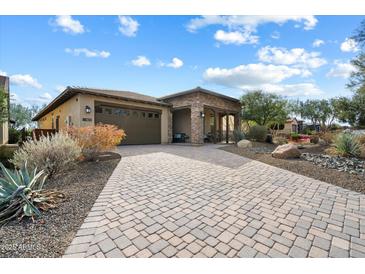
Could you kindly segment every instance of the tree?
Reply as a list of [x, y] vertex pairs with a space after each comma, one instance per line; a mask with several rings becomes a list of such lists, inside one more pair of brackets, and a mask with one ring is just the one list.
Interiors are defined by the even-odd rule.
[[0, 123], [2, 123], [8, 121], [9, 117], [9, 111], [8, 106], [9, 100], [8, 95], [2, 87], [0, 90]]
[[350, 63], [355, 67], [355, 71], [352, 72], [347, 87], [354, 91], [354, 95], [350, 100], [342, 99], [341, 112], [341, 118], [345, 121], [352, 125], [357, 127], [361, 127], [365, 128], [365, 54], [364, 50], [365, 44], [365, 20], [363, 20], [353, 36], [351, 37], [361, 48], [361, 52]]
[[348, 123], [352, 126], [356, 127], [361, 128], [365, 127], [365, 94], [359, 93], [350, 98], [344, 97], [337, 98], [336, 113], [336, 118], [341, 122]]
[[310, 120], [312, 124], [320, 124], [322, 129], [325, 130], [331, 127], [337, 116], [338, 103], [336, 97], [328, 100], [324, 99], [320, 100], [316, 100], [296, 101], [291, 103], [291, 111], [299, 116], [303, 119]]
[[258, 90], [247, 93], [241, 97], [242, 111], [241, 115], [243, 119], [247, 122], [252, 121], [259, 125], [265, 126], [269, 126], [273, 124], [278, 124], [283, 123], [287, 120], [288, 114], [287, 101], [281, 97], [277, 95], [263, 92], [262, 90]]
[[30, 107], [24, 106], [20, 104], [11, 103], [10, 106], [10, 118], [15, 122], [14, 127], [19, 129], [24, 127], [29, 128], [35, 127], [35, 122], [32, 121], [32, 118], [39, 112], [40, 108], [40, 107], [35, 105]]

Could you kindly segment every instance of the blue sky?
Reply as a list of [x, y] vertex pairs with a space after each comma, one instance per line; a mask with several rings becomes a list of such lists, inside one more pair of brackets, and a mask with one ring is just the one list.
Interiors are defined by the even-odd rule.
[[359, 48], [349, 37], [365, 17], [359, 16], [149, 16], [0, 16], [0, 74], [8, 75], [11, 80], [11, 90], [14, 100], [26, 104], [46, 104], [68, 85], [127, 90], [144, 93], [155, 97], [200, 86], [238, 98], [245, 90], [262, 89], [294, 99], [319, 98], [351, 94], [346, 88], [347, 78], [353, 68], [348, 62], [359, 52]]

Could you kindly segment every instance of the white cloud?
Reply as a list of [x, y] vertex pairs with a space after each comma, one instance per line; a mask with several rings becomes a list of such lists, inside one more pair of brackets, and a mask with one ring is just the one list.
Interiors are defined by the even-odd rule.
[[311, 68], [317, 68], [327, 63], [325, 59], [320, 58], [320, 52], [308, 52], [302, 48], [295, 48], [288, 50], [284, 48], [280, 48], [267, 46], [262, 48], [258, 52], [258, 56], [260, 61], [265, 62], [276, 64], [285, 65], [293, 65], [298, 67]]
[[0, 75], [5, 76], [7, 76], [7, 73], [4, 71], [0, 70]]
[[23, 86], [28, 86], [40, 89], [42, 88], [42, 85], [34, 78], [31, 75], [27, 74], [16, 74], [10, 76], [10, 83], [14, 85]]
[[250, 90], [261, 89], [265, 91], [286, 96], [305, 96], [322, 94], [322, 92], [314, 83], [305, 83], [283, 84], [282, 81], [293, 77], [302, 75], [303, 71], [300, 69], [283, 65], [278, 65], [258, 63], [259, 64], [253, 64], [241, 65], [230, 69], [222, 68], [208, 68], [203, 75], [204, 80], [208, 82], [232, 88], [237, 88], [245, 90]]
[[278, 31], [274, 31], [271, 35], [271, 38], [275, 39], [279, 39], [280, 37], [280, 33]]
[[325, 42], [323, 40], [319, 39], [315, 39], [312, 44], [313, 47], [319, 47], [325, 44]]
[[138, 56], [137, 58], [131, 61], [134, 66], [143, 67], [143, 66], [147, 66], [151, 65], [151, 63], [149, 59], [147, 57], [143, 56]]
[[342, 63], [338, 61], [335, 61], [335, 66], [332, 68], [330, 70], [326, 75], [328, 77], [333, 77], [348, 78], [352, 72], [356, 70], [354, 66], [352, 64], [348, 63]]
[[359, 49], [357, 43], [354, 39], [348, 38], [346, 38], [344, 42], [342, 42], [340, 47], [341, 51], [346, 52], [355, 52], [359, 51]]
[[11, 99], [10, 97], [11, 102], [18, 104], [27, 105], [27, 106], [38, 105], [48, 104], [53, 98], [50, 94], [46, 92], [40, 95], [32, 97], [26, 97], [17, 95], [19, 94], [13, 93], [11, 95]]
[[165, 65], [168, 67], [171, 67], [175, 69], [181, 68], [183, 65], [184, 64], [182, 60], [176, 57], [174, 57], [169, 64]]
[[252, 35], [250, 33], [246, 32], [241, 32], [237, 31], [227, 32], [223, 30], [219, 30], [215, 33], [214, 37], [218, 42], [222, 42], [224, 44], [234, 44], [238, 45], [245, 44], [256, 44], [258, 41], [258, 36]]
[[66, 88], [66, 86], [60, 85], [59, 85], [55, 88], [56, 92], [60, 93], [64, 91]]
[[75, 56], [79, 56], [82, 54], [86, 57], [90, 58], [97, 57], [103, 58], [107, 58], [111, 55], [110, 52], [102, 50], [103, 51], [95, 50], [90, 50], [86, 48], [77, 48], [73, 49], [67, 48], [65, 50], [66, 53], [69, 53]]
[[122, 34], [129, 37], [135, 37], [139, 27], [139, 23], [135, 20], [129, 16], [118, 16], [119, 21], [120, 25], [119, 30]]
[[296, 68], [291, 68], [287, 66], [281, 65], [280, 66], [269, 64], [270, 65], [259, 63], [257, 64], [252, 64], [242, 65], [232, 68], [228, 69], [224, 68], [208, 68], [205, 72], [203, 76], [205, 80], [211, 82], [225, 86], [237, 88], [243, 88], [248, 85], [252, 85], [272, 83], [278, 83], [288, 78], [295, 76], [301, 75], [301, 70]]
[[80, 34], [85, 32], [85, 28], [84, 27], [80, 22], [80, 21], [74, 19], [69, 15], [64, 15], [60, 16], [56, 16], [55, 20], [53, 22], [52, 20], [52, 25], [54, 25], [61, 28], [63, 32], [74, 34]]
[[50, 94], [46, 92], [46, 93], [43, 94], [38, 97], [39, 99], [43, 100], [47, 100], [48, 101], [52, 99], [53, 98]]
[[[280, 25], [292, 21], [300, 23], [306, 31], [314, 28], [318, 21], [314, 16], [203, 16], [190, 20], [187, 26], [187, 30], [191, 32], [196, 32], [197, 30], [210, 25], [220, 25], [228, 28], [228, 32], [221, 30], [215, 33], [215, 37], [218, 41], [223, 42], [226, 44], [232, 43], [237, 45], [246, 44], [254, 44], [258, 42], [259, 37], [254, 34], [259, 26], [268, 23], [274, 23]], [[242, 35], [238, 35], [239, 32]]]
[[258, 88], [268, 92], [273, 93], [284, 96], [314, 96], [323, 94], [323, 92], [319, 87], [312, 83], [298, 83], [296, 84], [288, 84], [274, 85], [270, 84], [262, 85], [262, 86]]

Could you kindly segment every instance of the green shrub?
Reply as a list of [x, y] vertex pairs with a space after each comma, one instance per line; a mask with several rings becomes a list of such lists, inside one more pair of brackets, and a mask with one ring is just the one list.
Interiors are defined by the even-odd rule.
[[1, 145], [0, 148], [0, 162], [9, 168], [14, 166], [10, 163], [10, 160], [12, 159], [15, 152], [18, 148], [18, 146], [16, 145]]
[[255, 125], [250, 128], [248, 134], [247, 134], [249, 139], [260, 142], [265, 142], [266, 140], [268, 131], [266, 126]]
[[1, 163], [0, 166], [4, 177], [0, 179], [0, 226], [18, 217], [21, 218], [25, 216], [32, 217], [41, 215], [40, 210], [46, 210], [55, 206], [55, 203], [64, 198], [64, 195], [58, 192], [44, 191], [42, 190], [46, 177], [44, 171], [37, 172], [36, 168], [31, 172], [28, 171], [26, 163], [20, 170], [14, 170], [14, 172], [5, 168]]
[[9, 144], [17, 144], [21, 139], [21, 131], [14, 128], [9, 128]]
[[319, 136], [317, 135], [311, 135], [310, 138], [310, 143], [317, 144], [318, 144], [319, 140]]
[[287, 138], [279, 136], [277, 136], [273, 138], [273, 143], [277, 145], [281, 145], [289, 143], [288, 142]]
[[352, 134], [348, 133], [340, 133], [335, 140], [335, 146], [338, 152], [343, 156], [348, 156], [359, 157], [361, 152], [361, 146], [356, 136]]
[[309, 128], [307, 127], [301, 132], [304, 134], [309, 135], [313, 135], [313, 131]]
[[292, 134], [291, 132], [291, 139], [295, 141], [299, 140], [300, 139], [300, 135], [297, 133], [293, 132]]
[[237, 143], [243, 139], [245, 138], [245, 137], [244, 133], [240, 130], [235, 129], [233, 132], [233, 138], [235, 143]]
[[76, 140], [72, 139], [67, 133], [60, 132], [49, 136], [43, 136], [38, 140], [29, 140], [23, 143], [23, 145], [19, 150], [14, 153], [14, 157], [11, 161], [16, 167], [21, 168], [28, 161], [29, 167], [33, 169], [37, 167], [45, 171], [50, 177], [70, 167], [81, 155], [81, 149]]

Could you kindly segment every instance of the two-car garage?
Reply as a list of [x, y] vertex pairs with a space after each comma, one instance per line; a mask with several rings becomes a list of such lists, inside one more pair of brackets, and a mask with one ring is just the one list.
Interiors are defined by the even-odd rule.
[[123, 141], [122, 144], [157, 144], [161, 143], [161, 111], [152, 109], [134, 108], [129, 106], [105, 104], [101, 103], [95, 103], [95, 124], [99, 123], [108, 124], [113, 124], [121, 128], [126, 132], [127, 136]]
[[[117, 126], [125, 131], [126, 137], [121, 144], [154, 144], [169, 143], [171, 136], [171, 104], [162, 101], [154, 97], [149, 96], [134, 92], [74, 87], [68, 87], [64, 91], [34, 117], [33, 120], [38, 121], [39, 128], [46, 129], [57, 129], [61, 130], [70, 126], [81, 127], [93, 126], [99, 123], [106, 124], [112, 124]], [[58, 127], [54, 128], [57, 123]]]

